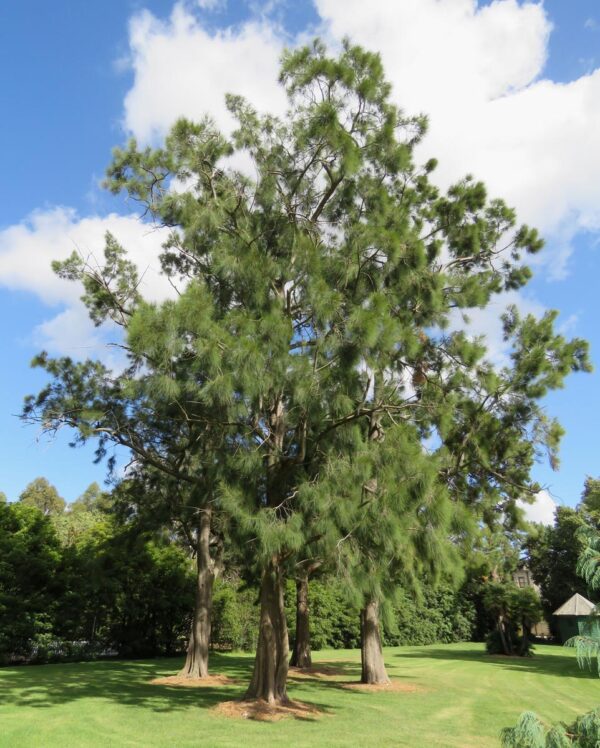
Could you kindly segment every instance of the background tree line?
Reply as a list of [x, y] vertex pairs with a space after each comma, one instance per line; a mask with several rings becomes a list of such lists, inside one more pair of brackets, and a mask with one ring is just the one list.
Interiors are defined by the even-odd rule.
[[[15, 503], [0, 502], [0, 662], [91, 658], [103, 655], [148, 656], [180, 654], [186, 647], [194, 604], [194, 556], [184, 537], [165, 526], [151, 529], [147, 519], [129, 516], [134, 485], [125, 481], [110, 492], [93, 483], [69, 506], [48, 481], [40, 477], [28, 485]], [[600, 481], [587, 478], [580, 503], [574, 508], [558, 506], [552, 526], [534, 525], [513, 535], [482, 536], [472, 552], [467, 573], [458, 587], [447, 583], [428, 589], [419, 600], [400, 587], [382, 635], [386, 645], [418, 645], [485, 639], [491, 632], [495, 651], [503, 651], [495, 635], [499, 605], [508, 616], [517, 590], [512, 578], [519, 560], [527, 562], [540, 589], [544, 617], [552, 625], [552, 612], [576, 591], [595, 601], [598, 595], [578, 572], [578, 561], [586, 542], [582, 529], [600, 529]], [[242, 570], [231, 563], [215, 584], [210, 646], [224, 650], [252, 650], [256, 646], [258, 586], [243, 582]], [[310, 582], [311, 645], [314, 649], [360, 647], [359, 612], [342, 580], [333, 575]], [[295, 583], [288, 579], [285, 598], [286, 617], [292, 642], [296, 635]], [[513, 636], [523, 621], [516, 611]]]
[[[109, 493], [93, 483], [74, 503], [67, 505], [52, 485], [39, 477], [12, 504], [0, 501], [0, 663], [84, 659], [105, 656], [140, 657], [181, 654], [186, 646], [193, 612], [195, 580], [194, 561], [188, 548], [174, 535], [165, 529], [153, 531], [122, 519], [116, 510], [116, 502], [123, 499], [123, 487]], [[392, 629], [384, 634], [385, 644], [421, 644], [470, 640], [475, 628], [476, 608], [468, 591], [442, 586], [418, 604], [405, 592], [394, 613]], [[231, 567], [215, 584], [210, 645], [221, 650], [252, 650], [256, 646], [258, 586], [245, 585], [236, 569]], [[352, 648], [360, 645], [359, 611], [349, 605], [348, 594], [340, 581], [332, 577], [311, 583], [312, 648]], [[295, 634], [295, 588], [290, 579], [286, 592], [286, 613], [292, 639]]]

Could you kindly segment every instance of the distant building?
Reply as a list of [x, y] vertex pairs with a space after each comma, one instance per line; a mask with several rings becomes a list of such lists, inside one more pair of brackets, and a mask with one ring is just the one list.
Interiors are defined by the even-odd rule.
[[540, 592], [539, 588], [534, 581], [530, 569], [524, 564], [520, 564], [517, 568], [513, 575], [513, 580], [516, 585], [521, 588], [530, 587], [535, 589], [538, 593]]
[[[540, 597], [540, 588], [534, 581], [532, 574], [528, 567], [524, 563], [520, 563], [513, 575], [513, 582], [520, 588], [526, 588], [528, 587], [534, 589]], [[543, 620], [533, 626], [531, 632], [534, 636], [546, 638], [551, 636], [550, 628], [547, 621]]]
[[557, 617], [557, 623], [560, 637], [562, 643], [575, 636], [582, 635], [591, 635], [600, 638], [600, 618], [590, 618], [596, 607], [593, 603], [578, 593], [576, 593], [555, 611], [553, 615]]

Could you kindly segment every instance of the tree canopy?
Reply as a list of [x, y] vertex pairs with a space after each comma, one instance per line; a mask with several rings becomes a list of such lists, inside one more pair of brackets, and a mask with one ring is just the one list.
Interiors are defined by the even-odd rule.
[[530, 469], [542, 450], [555, 459], [561, 430], [539, 404], [572, 371], [589, 370], [586, 342], [556, 334], [554, 311], [538, 319], [510, 307], [501, 319], [510, 363], [500, 367], [488, 359], [484, 341], [470, 337], [459, 315], [483, 309], [502, 292], [521, 288], [532, 275], [524, 260], [544, 244], [535, 230], [517, 223], [515, 212], [498, 199], [489, 199], [484, 185], [468, 176], [443, 193], [430, 179], [437, 163], [415, 164], [414, 151], [426, 133], [426, 119], [407, 116], [394, 105], [379, 56], [347, 43], [334, 59], [319, 41], [283, 55], [280, 80], [289, 100], [283, 118], [261, 113], [240, 96], [229, 96], [226, 104], [237, 126], [228, 138], [209, 120], [177, 122], [161, 147], [140, 148], [134, 140], [114, 153], [106, 184], [114, 193], [125, 192], [152, 221], [171, 230], [161, 256], [161, 269], [175, 288], [174, 299], [157, 304], [141, 297], [139, 273], [115, 237], [107, 235], [103, 267], [92, 267], [76, 253], [54, 268], [60, 276], [81, 283], [90, 317], [98, 325], [108, 320], [122, 327], [127, 367], [116, 373], [98, 361], [38, 356], [34, 362], [51, 376], [48, 386], [25, 403], [25, 416], [51, 431], [67, 424], [81, 443], [95, 438], [99, 460], [113, 442], [129, 448], [142, 469], [155, 470], [188, 487], [198, 516], [200, 608], [211, 606], [214, 518], [225, 518], [229, 537], [242, 548], [248, 572], [261, 582], [261, 607], [256, 664], [248, 696], [285, 701], [288, 648], [284, 595], [285, 577], [312, 547], [350, 571], [363, 615], [364, 677], [386, 677], [381, 664], [369, 668], [367, 659], [381, 653], [378, 612], [395, 581], [411, 582], [426, 569], [432, 582], [472, 528], [518, 522], [517, 499], [535, 495]]
[[64, 511], [66, 504], [65, 500], [59, 495], [57, 489], [49, 483], [47, 479], [42, 477], [38, 477], [29, 484], [19, 496], [19, 501], [25, 505], [38, 508], [45, 515], [54, 515], [62, 513]]

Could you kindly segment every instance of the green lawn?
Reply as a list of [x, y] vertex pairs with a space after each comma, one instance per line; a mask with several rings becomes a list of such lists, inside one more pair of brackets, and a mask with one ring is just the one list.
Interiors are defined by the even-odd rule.
[[[497, 746], [500, 728], [514, 723], [522, 710], [533, 709], [545, 720], [569, 720], [600, 703], [600, 678], [578, 669], [572, 650], [540, 645], [532, 659], [511, 659], [485, 656], [479, 644], [387, 648], [386, 659], [390, 675], [418, 688], [415, 692], [367, 693], [346, 690], [334, 681], [292, 680], [289, 690], [291, 697], [318, 705], [326, 716], [308, 720], [288, 719], [275, 723], [228, 719], [215, 714], [210, 708], [220, 701], [241, 696], [253, 660], [249, 655], [214, 655], [213, 670], [241, 680], [240, 686], [200, 689], [150, 685], [150, 679], [174, 673], [180, 663], [176, 660], [103, 662], [0, 669], [0, 746], [41, 748], [99, 746], [262, 746], [411, 746], [416, 747], [443, 746], [470, 747]], [[341, 681], [359, 677], [359, 651], [316, 652], [315, 661], [338, 661]]]

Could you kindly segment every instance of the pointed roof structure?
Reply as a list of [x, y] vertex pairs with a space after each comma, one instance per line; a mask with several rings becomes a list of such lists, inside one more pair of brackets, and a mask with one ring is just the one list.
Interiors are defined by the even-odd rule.
[[588, 616], [593, 612], [596, 606], [590, 601], [578, 593], [576, 593], [555, 611], [553, 615], [560, 616]]

